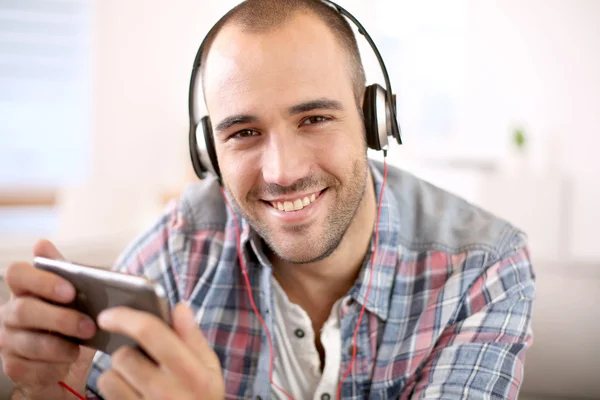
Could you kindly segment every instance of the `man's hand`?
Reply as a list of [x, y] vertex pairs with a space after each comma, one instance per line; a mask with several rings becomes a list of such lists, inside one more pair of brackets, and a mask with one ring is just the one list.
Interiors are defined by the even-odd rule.
[[206, 340], [194, 321], [193, 315], [187, 305], [180, 302], [173, 311], [173, 329], [154, 316], [146, 313], [122, 307], [110, 309], [101, 313], [98, 319], [99, 326], [105, 330], [126, 335], [136, 341], [155, 362], [152, 361], [138, 350], [128, 347], [119, 348], [112, 356], [112, 369], [105, 372], [98, 378], [98, 387], [103, 397], [108, 400], [155, 399], [224, 399], [224, 383], [219, 359]]
[[[17, 389], [29, 399], [69, 399], [73, 396], [57, 383], [63, 381], [80, 391], [84, 389], [87, 376], [95, 350], [74, 343], [56, 334], [84, 339], [93, 337], [96, 329], [94, 322], [87, 316], [63, 306], [75, 298], [75, 290], [71, 284], [58, 276], [38, 269], [29, 263], [12, 263], [4, 276], [12, 294], [10, 300], [0, 308], [0, 353], [2, 360], [4, 373], [15, 383]], [[55, 259], [64, 259], [59, 251], [49, 241], [39, 241], [34, 248], [34, 255]]]

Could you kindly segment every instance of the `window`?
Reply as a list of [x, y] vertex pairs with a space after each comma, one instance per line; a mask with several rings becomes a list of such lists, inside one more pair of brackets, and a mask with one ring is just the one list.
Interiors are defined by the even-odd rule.
[[[28, 225], [32, 215], [40, 212], [50, 216], [55, 191], [61, 186], [80, 182], [88, 173], [91, 90], [90, 76], [91, 32], [91, 2], [84, 0], [3, 0], [0, 4], [0, 221], [0, 232], [13, 229], [19, 230], [24, 224]], [[40, 206], [46, 210], [29, 209]], [[16, 211], [21, 205], [26, 206]]]

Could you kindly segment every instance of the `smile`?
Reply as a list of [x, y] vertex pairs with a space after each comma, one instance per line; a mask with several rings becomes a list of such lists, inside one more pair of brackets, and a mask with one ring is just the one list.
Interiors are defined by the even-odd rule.
[[274, 208], [280, 211], [287, 212], [292, 212], [301, 210], [309, 206], [318, 199], [325, 190], [324, 190], [303, 196], [297, 198], [283, 199], [269, 200], [271, 201], [264, 201], [269, 204]]

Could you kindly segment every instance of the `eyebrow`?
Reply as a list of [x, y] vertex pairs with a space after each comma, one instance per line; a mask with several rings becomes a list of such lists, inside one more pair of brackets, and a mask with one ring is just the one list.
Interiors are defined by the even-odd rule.
[[[322, 98], [301, 103], [290, 107], [287, 112], [291, 115], [294, 115], [316, 110], [330, 110], [339, 111], [344, 109], [342, 103], [336, 100]], [[247, 114], [239, 114], [237, 115], [229, 116], [217, 124], [215, 131], [220, 132], [224, 131], [235, 125], [254, 123], [258, 122], [258, 117]]]
[[229, 129], [232, 126], [240, 124], [256, 123], [258, 120], [258, 118], [254, 116], [245, 114], [239, 114], [241, 115], [236, 115], [228, 117], [223, 120], [216, 126], [215, 130], [219, 132]]
[[295, 105], [290, 107], [288, 111], [290, 115], [294, 115], [315, 110], [330, 110], [339, 111], [343, 110], [343, 106], [341, 102], [334, 100], [324, 98], [309, 101]]

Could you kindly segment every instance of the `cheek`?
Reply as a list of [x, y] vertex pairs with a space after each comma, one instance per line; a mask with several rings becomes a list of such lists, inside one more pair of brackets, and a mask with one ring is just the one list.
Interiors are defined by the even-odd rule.
[[258, 163], [245, 159], [248, 158], [241, 155], [238, 155], [219, 153], [219, 164], [224, 183], [230, 192], [239, 201], [245, 200], [247, 195], [251, 190], [257, 179], [258, 172]]
[[328, 142], [326, 146], [318, 146], [314, 148], [318, 153], [319, 164], [327, 171], [335, 175], [345, 175], [353, 173], [354, 166], [357, 161], [366, 157], [366, 148], [361, 136], [360, 138], [356, 133], [349, 134], [347, 130], [334, 136], [335, 139]]

